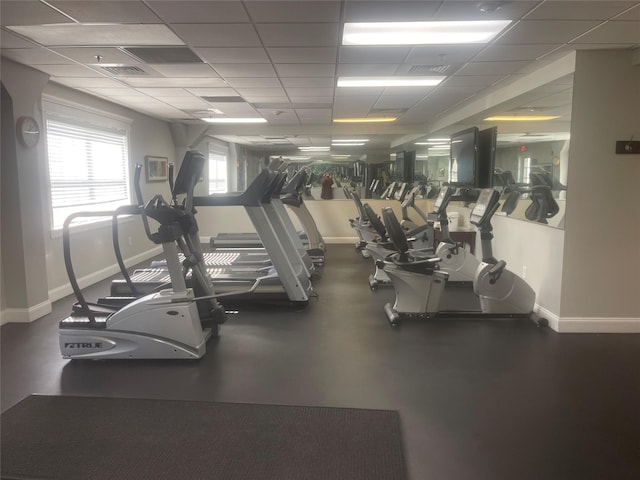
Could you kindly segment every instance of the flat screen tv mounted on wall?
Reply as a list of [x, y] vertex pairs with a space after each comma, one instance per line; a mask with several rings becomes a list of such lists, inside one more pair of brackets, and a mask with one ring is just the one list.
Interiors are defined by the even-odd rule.
[[476, 182], [476, 174], [478, 151], [478, 137], [479, 131], [477, 127], [473, 127], [457, 132], [451, 135], [450, 157], [450, 183], [455, 186], [464, 187], [474, 187]]

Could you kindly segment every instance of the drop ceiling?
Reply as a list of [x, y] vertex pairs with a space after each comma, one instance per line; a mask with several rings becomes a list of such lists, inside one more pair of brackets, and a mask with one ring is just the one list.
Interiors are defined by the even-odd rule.
[[[357, 1], [181, 1], [63, 1], [1, 1], [2, 56], [50, 74], [51, 81], [167, 121], [205, 125], [201, 118], [209, 115], [263, 117], [268, 123], [259, 125], [216, 125], [209, 127], [212, 136], [276, 153], [289, 153], [301, 146], [327, 146], [336, 138], [367, 137], [370, 141], [352, 153], [384, 156], [390, 150], [432, 132], [454, 131], [458, 126], [481, 123], [484, 113], [509, 113], [543, 109], [561, 114], [558, 120], [537, 128], [549, 131], [567, 127], [570, 115], [571, 75], [539, 75], [531, 91], [494, 105], [491, 112], [474, 112], [467, 106], [481, 103], [523, 78], [530, 78], [579, 49], [637, 49], [640, 45], [640, 1]], [[439, 21], [443, 20], [512, 20], [511, 24], [488, 45], [449, 45], [341, 46], [344, 22], [409, 21]], [[337, 76], [410, 76], [427, 72], [443, 73], [447, 79], [436, 87], [336, 88]], [[383, 125], [333, 124], [335, 117], [398, 116], [395, 122]], [[500, 131], [515, 133], [513, 126], [499, 125]], [[462, 120], [456, 112], [473, 112]], [[338, 147], [341, 153], [351, 153], [348, 147]]]

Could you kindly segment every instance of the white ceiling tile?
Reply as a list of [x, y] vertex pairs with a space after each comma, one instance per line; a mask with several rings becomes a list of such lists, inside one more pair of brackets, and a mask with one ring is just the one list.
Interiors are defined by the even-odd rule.
[[277, 72], [280, 77], [333, 77], [335, 74], [335, 64], [276, 64], [275, 67]]
[[496, 44], [488, 47], [473, 59], [474, 62], [483, 61], [510, 61], [533, 60], [543, 56], [561, 45], [554, 44], [513, 45], [504, 45]]
[[227, 84], [234, 88], [281, 88], [282, 86], [279, 79], [274, 77], [273, 78], [263, 77], [257, 77], [255, 78], [229, 78], [226, 80]]
[[217, 48], [226, 47], [258, 47], [262, 44], [251, 24], [173, 24], [171, 26], [179, 37], [183, 39], [185, 43], [193, 47], [213, 47]]
[[216, 78], [217, 76], [216, 72], [207, 64], [177, 64], [173, 65], [161, 64], [150, 64], [151, 67], [160, 74], [166, 77], [179, 77], [183, 78], [192, 77], [212, 77]]
[[247, 48], [207, 48], [202, 47], [198, 48], [194, 48], [195, 52], [208, 63], [271, 63], [265, 49], [259, 47]]
[[163, 97], [162, 100], [166, 103], [176, 108], [185, 109], [205, 109], [209, 107], [209, 104], [203, 100], [197, 97], [193, 96], [189, 97], [179, 96], [177, 97]]
[[55, 77], [100, 77], [104, 75], [90, 68], [75, 64], [71, 64], [67, 65], [37, 65], [34, 67]]
[[380, 76], [393, 75], [397, 72], [399, 65], [395, 64], [338, 64], [337, 76]]
[[[51, 50], [81, 63], [90, 64], [95, 64], [99, 63], [106, 64], [120, 64], [129, 65], [140, 64], [139, 60], [135, 59], [120, 49], [115, 47], [58, 47]], [[99, 62], [97, 56], [101, 57]]]
[[314, 103], [331, 105], [333, 102], [333, 96], [316, 96], [306, 97], [289, 95], [292, 103], [297, 104], [309, 104]]
[[186, 90], [181, 88], [137, 88], [138, 91], [147, 95], [160, 99], [164, 97], [177, 97], [181, 96], [186, 97], [192, 97], [192, 94]]
[[285, 88], [291, 87], [312, 88], [320, 88], [335, 87], [335, 81], [334, 77], [281, 77], [280, 80]]
[[374, 105], [373, 108], [378, 109], [406, 108], [410, 108], [425, 97], [424, 91], [421, 95], [410, 95], [406, 96], [398, 95], [384, 95], [380, 97]]
[[341, 46], [339, 52], [339, 63], [361, 63], [376, 64], [391, 63], [398, 64], [403, 62], [411, 50], [411, 46]]
[[212, 78], [204, 77], [189, 77], [185, 78], [175, 77], [166, 78], [150, 77], [132, 77], [121, 77], [121, 80], [134, 87], [177, 87], [184, 88], [207, 87], [225, 87], [226, 85], [223, 79], [216, 77]]
[[238, 94], [234, 89], [230, 88], [187, 88], [187, 91], [197, 96], [229, 96], [231, 97], [238, 96]]
[[464, 63], [470, 60], [483, 49], [486, 45], [439, 45], [435, 46], [423, 45], [419, 45], [412, 48], [405, 61], [406, 63], [419, 64], [430, 64], [434, 65], [441, 64]]
[[106, 77], [89, 77], [85, 78], [81, 77], [76, 77], [62, 78], [52, 77], [51, 80], [65, 85], [70, 87], [79, 88], [123, 88], [130, 94], [131, 90], [121, 83]]
[[322, 125], [331, 124], [332, 120], [332, 113], [330, 109], [325, 110], [321, 109], [308, 109], [304, 110], [296, 109], [296, 114], [297, 114], [301, 124], [317, 124]]
[[390, 1], [349, 1], [345, 3], [344, 22], [351, 22], [401, 21], [427, 21], [433, 19], [442, 2], [438, 1], [404, 1], [400, 0]]
[[242, 96], [246, 101], [253, 104], [264, 103], [280, 103], [285, 104], [290, 103], [289, 98], [286, 96], [277, 97], [273, 96], [264, 97], [266, 96]]
[[349, 101], [350, 98], [356, 98], [360, 97], [369, 98], [373, 103], [384, 91], [383, 87], [354, 88], [338, 87], [335, 90], [335, 94], [336, 98], [340, 103], [344, 101]]
[[84, 87], [84, 90], [101, 96], [110, 97], [127, 97], [131, 96], [131, 90], [127, 88], [112, 88], [90, 87]]
[[[539, 1], [530, 1], [516, 0], [518, 1], [503, 2], [451, 1], [444, 1], [433, 19], [438, 21], [453, 20], [512, 20], [520, 18], [539, 3]], [[492, 11], [483, 10], [479, 8], [482, 3], [489, 7], [499, 4], [499, 7]]]
[[66, 14], [83, 23], [100, 23], [104, 22], [115, 23], [161, 23], [160, 19], [141, 1], [81, 1], [77, 0], [69, 1], [64, 1], [50, 0], [49, 3]]
[[3, 0], [1, 3], [2, 12], [0, 17], [2, 25], [39, 25], [57, 23], [70, 23], [72, 20], [50, 7], [36, 0], [27, 0], [11, 1]]
[[295, 121], [297, 124], [297, 118], [293, 109], [258, 109], [257, 111], [265, 118], [271, 123], [274, 121], [280, 122], [285, 121]]
[[600, 26], [596, 29], [576, 39], [572, 44], [591, 43], [613, 44], [620, 43], [640, 44], [640, 21], [611, 21]]
[[14, 49], [2, 48], [2, 54], [3, 56], [20, 63], [31, 65], [47, 65], [76, 64], [72, 60], [68, 59], [48, 50], [40, 48], [24, 48]]
[[340, 99], [340, 101], [335, 103], [334, 108], [334, 117], [359, 116], [363, 116], [367, 114], [375, 104], [379, 96], [358, 96], [356, 97], [349, 97]]
[[273, 63], [336, 63], [338, 47], [271, 47], [266, 49]]
[[310, 46], [314, 47], [331, 46], [337, 46], [339, 33], [338, 23], [313, 23], [281, 24], [260, 24], [256, 25], [256, 29], [264, 45], [268, 47], [291, 47]]
[[409, 97], [411, 96], [417, 100], [418, 100], [429, 94], [430, 92], [439, 87], [429, 87], [424, 86], [420, 87], [385, 87], [380, 97], [381, 98], [385, 96], [388, 97], [394, 96], [403, 97]]
[[577, 1], [563, 1], [545, 2], [525, 17], [528, 20], [561, 20], [565, 19], [578, 20], [606, 20], [626, 10], [636, 2], [626, 1]]
[[323, 96], [332, 98], [334, 91], [333, 87], [329, 88], [305, 88], [291, 87], [286, 89], [287, 94], [291, 97], [296, 97], [294, 96], [303, 97], [319, 97]]
[[250, 21], [242, 3], [237, 1], [204, 1], [198, 0], [194, 1], [178, 0], [169, 1], [165, 0], [157, 1], [153, 0], [147, 2], [152, 9], [164, 20], [169, 23], [246, 23]]
[[568, 42], [579, 35], [584, 33], [598, 24], [598, 21], [574, 21], [552, 20], [529, 21], [525, 20], [515, 25], [514, 27], [496, 40], [497, 44], [559, 44]]
[[252, 20], [257, 23], [294, 22], [338, 22], [340, 15], [340, 2], [327, 0], [321, 1], [263, 1], [245, 1], [244, 3]]
[[241, 88], [236, 90], [244, 97], [256, 96], [259, 97], [281, 97], [286, 95], [284, 89], [280, 87], [281, 88]]
[[524, 61], [519, 62], [515, 61], [509, 61], [505, 62], [476, 62], [470, 63], [461, 68], [454, 76], [481, 75], [487, 75], [498, 74], [503, 75], [513, 73], [525, 66], [528, 63]]
[[218, 109], [224, 112], [224, 116], [236, 116], [241, 117], [246, 116], [253, 117], [257, 116], [257, 112], [252, 106], [247, 103], [237, 103], [232, 102], [228, 103], [220, 102], [221, 103], [213, 102], [209, 102], [209, 104]]
[[276, 77], [276, 73], [271, 64], [214, 64], [212, 66], [218, 74], [224, 77]]
[[442, 86], [489, 86], [497, 82], [503, 78], [501, 75], [455, 75], [445, 80]]

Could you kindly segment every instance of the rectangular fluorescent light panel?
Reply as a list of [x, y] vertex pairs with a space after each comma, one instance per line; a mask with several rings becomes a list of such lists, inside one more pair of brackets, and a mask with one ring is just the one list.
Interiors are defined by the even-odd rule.
[[31, 39], [45, 46], [141, 46], [160, 45], [165, 46], [184, 45], [183, 41], [166, 26], [161, 24], [57, 24], [26, 26], [10, 26], [6, 28]]
[[559, 116], [534, 116], [512, 115], [508, 115], [504, 116], [494, 116], [483, 119], [485, 121], [525, 121], [523, 122], [530, 121], [547, 121], [559, 118]]
[[330, 147], [326, 146], [310, 146], [306, 147], [299, 147], [299, 150], [304, 151], [329, 151], [330, 149]]
[[339, 143], [333, 143], [330, 145], [335, 146], [362, 146], [366, 144], [363, 142], [341, 142]]
[[339, 77], [337, 83], [337, 87], [399, 87], [434, 86], [438, 85], [447, 77], [443, 76], [412, 77], [366, 77]]
[[267, 119], [256, 117], [245, 118], [223, 117], [210, 117], [208, 118], [202, 118], [202, 120], [208, 123], [225, 124], [242, 124], [267, 123]]
[[361, 118], [337, 118], [333, 119], [333, 123], [378, 123], [393, 122], [397, 120], [397, 117], [365, 117]]
[[362, 138], [364, 139], [334, 139], [332, 140], [332, 144], [350, 143], [359, 142], [368, 142], [369, 140], [370, 139], [366, 139]]
[[443, 21], [421, 22], [383, 22], [345, 23], [343, 34], [343, 45], [420, 45], [443, 44], [479, 44], [488, 43], [510, 24], [512, 20], [491, 20], [489, 21]]

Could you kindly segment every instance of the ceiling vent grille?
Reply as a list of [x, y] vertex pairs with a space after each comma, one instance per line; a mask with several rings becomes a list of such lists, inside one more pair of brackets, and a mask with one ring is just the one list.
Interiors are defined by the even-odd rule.
[[451, 65], [413, 65], [408, 71], [408, 73], [413, 74], [423, 74], [427, 73], [444, 74], [450, 69]]
[[203, 63], [201, 59], [190, 49], [187, 47], [132, 47], [126, 48], [124, 50], [134, 55], [143, 61], [150, 64], [169, 64], [192, 63]]
[[105, 66], [101, 68], [110, 74], [114, 76], [124, 77], [137, 76], [149, 76], [148, 72], [141, 68], [136, 66]]

